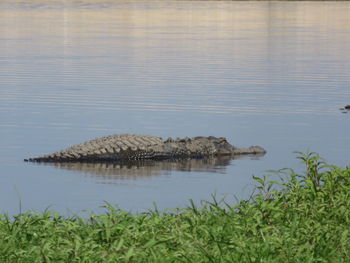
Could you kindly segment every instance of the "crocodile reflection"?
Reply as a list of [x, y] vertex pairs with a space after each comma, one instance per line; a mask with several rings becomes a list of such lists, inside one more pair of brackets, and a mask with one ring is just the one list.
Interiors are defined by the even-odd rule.
[[[225, 157], [216, 158], [186, 159], [163, 160], [161, 161], [149, 160], [127, 161], [111, 163], [112, 162], [78, 162], [40, 163], [40, 165], [52, 166], [56, 168], [61, 169], [78, 172], [102, 179], [112, 180], [121, 179], [133, 180], [142, 179], [149, 177], [164, 175], [168, 174], [173, 171], [192, 172], [224, 173], [225, 173], [226, 167], [232, 163], [232, 157], [227, 156]], [[258, 159], [261, 155], [255, 155], [251, 156], [239, 157], [244, 158]]]

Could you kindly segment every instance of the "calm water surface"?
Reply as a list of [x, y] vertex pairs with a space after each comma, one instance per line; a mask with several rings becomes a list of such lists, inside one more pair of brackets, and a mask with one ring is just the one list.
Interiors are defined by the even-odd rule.
[[[139, 211], [152, 207], [153, 200], [161, 208], [172, 208], [187, 205], [190, 197], [197, 202], [203, 199], [208, 200], [213, 192], [219, 197], [248, 197], [252, 190], [251, 175], [262, 175], [266, 169], [278, 169], [286, 167], [302, 169], [293, 152], [310, 150], [318, 152], [331, 163], [343, 166], [350, 164], [350, 113], [342, 113], [339, 108], [350, 103], [350, 2], [243, 2], [70, 0], [65, 1], [33, 0], [2, 0], [0, 4], [0, 212], [15, 214], [28, 209], [42, 210], [46, 208], [65, 213], [69, 211], [96, 210], [105, 200], [128, 210]], [[41, 165], [22, 162], [24, 158], [49, 153], [86, 140], [116, 133], [133, 133], [160, 136], [164, 138], [205, 135], [224, 136], [236, 146], [262, 145], [269, 153], [258, 159], [219, 160], [183, 162], [151, 163], [131, 166], [103, 165]]]

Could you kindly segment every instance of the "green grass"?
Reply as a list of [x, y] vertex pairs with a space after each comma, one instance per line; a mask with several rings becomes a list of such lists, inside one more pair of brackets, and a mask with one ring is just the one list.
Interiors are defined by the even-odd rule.
[[88, 218], [66, 218], [51, 212], [38, 213], [32, 212], [24, 213], [11, 218], [5, 215], [0, 215], [0, 262], [18, 262], [22, 263], [47, 262], [304, 262], [350, 262], [350, 169], [326, 165], [318, 155], [312, 153], [308, 154], [299, 153], [299, 157], [306, 165], [305, 174], [298, 175], [292, 170], [283, 170], [269, 173], [279, 175], [279, 180], [271, 181], [268, 174], [261, 178], [254, 177], [259, 192], [250, 200], [244, 200], [233, 206], [226, 204], [223, 200], [217, 201], [205, 202], [198, 208], [191, 201], [189, 207], [165, 213], [160, 212], [155, 209], [143, 214], [135, 215], [121, 210], [110, 205], [106, 205], [106, 212], [102, 215], [91, 214]]

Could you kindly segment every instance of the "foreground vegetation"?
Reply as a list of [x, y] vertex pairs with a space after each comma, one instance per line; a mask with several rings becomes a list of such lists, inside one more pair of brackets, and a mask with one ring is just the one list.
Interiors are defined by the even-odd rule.
[[144, 214], [134, 215], [106, 204], [106, 213], [102, 215], [91, 214], [88, 218], [65, 218], [55, 213], [49, 212], [39, 213], [29, 212], [10, 218], [5, 215], [0, 215], [0, 262], [168, 262], [350, 262], [350, 168], [344, 169], [327, 165], [315, 154], [300, 154], [299, 158], [306, 164], [305, 174], [299, 175], [292, 170], [282, 170], [276, 173], [279, 177], [278, 182], [269, 180], [269, 175], [262, 178], [254, 177], [259, 191], [251, 200], [241, 201], [236, 206], [231, 206], [222, 201], [203, 202], [202, 207], [196, 207], [192, 201], [189, 207], [162, 213], [155, 209]]

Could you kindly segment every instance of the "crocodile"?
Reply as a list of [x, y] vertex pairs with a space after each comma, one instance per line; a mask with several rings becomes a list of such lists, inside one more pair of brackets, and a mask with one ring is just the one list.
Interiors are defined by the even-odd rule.
[[252, 146], [248, 148], [240, 148], [232, 145], [223, 137], [217, 137], [211, 136], [207, 137], [181, 138], [174, 139], [170, 138], [164, 140], [160, 137], [144, 135], [128, 134], [114, 134], [116, 135], [107, 136], [91, 140], [80, 144], [74, 145], [66, 149], [49, 154], [27, 159], [23, 161], [36, 162], [115, 162], [129, 160], [160, 160], [182, 158], [200, 158], [218, 156], [230, 156], [260, 154], [265, 154], [266, 152], [261, 146]]

